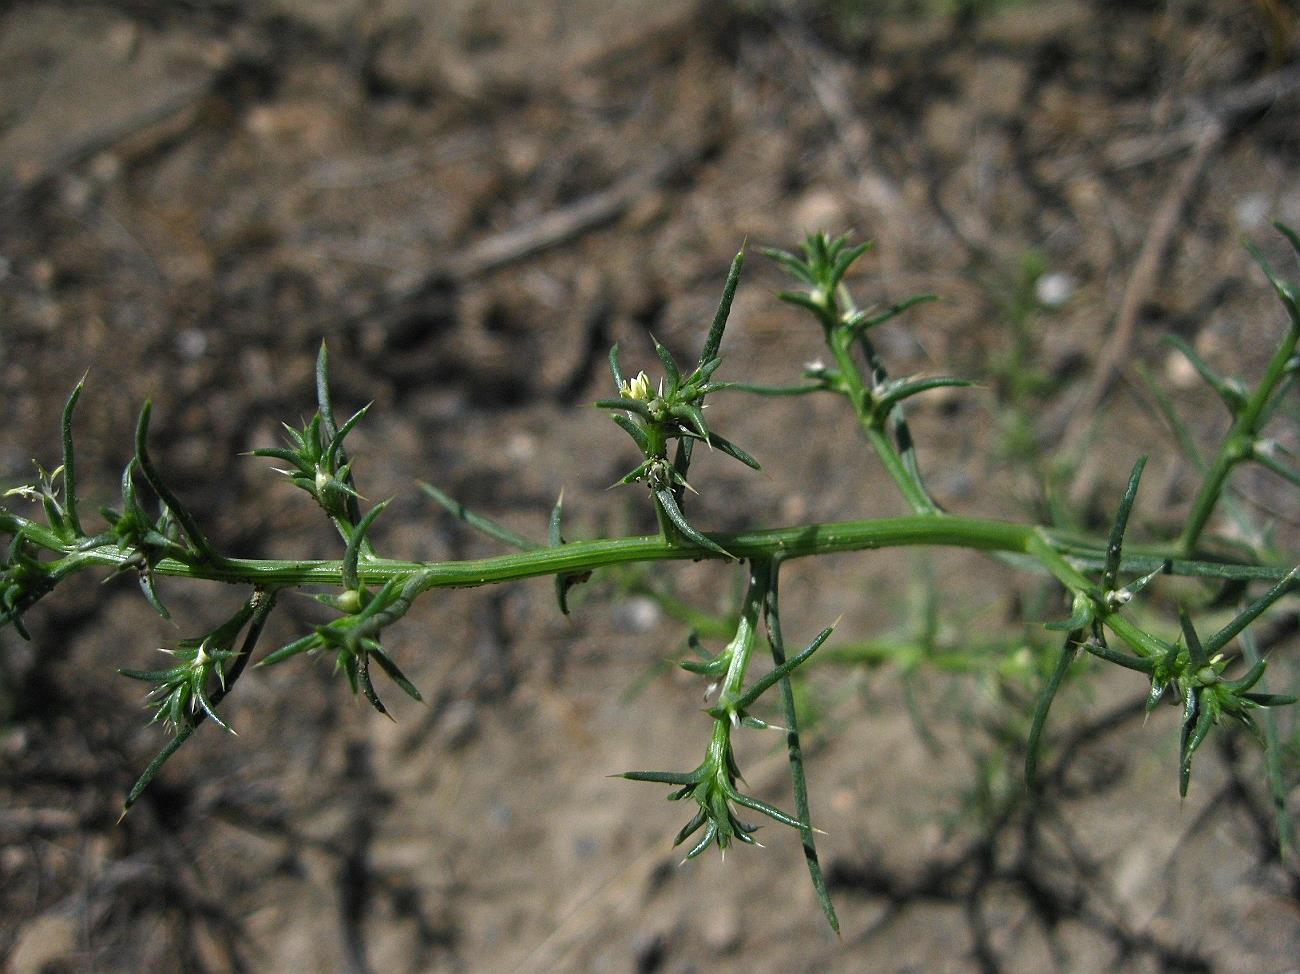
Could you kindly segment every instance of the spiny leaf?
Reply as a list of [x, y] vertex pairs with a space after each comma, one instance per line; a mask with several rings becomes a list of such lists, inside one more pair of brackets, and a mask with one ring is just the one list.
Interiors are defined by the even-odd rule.
[[700, 546], [723, 555], [728, 558], [735, 560], [735, 556], [695, 529], [688, 523], [680, 510], [671, 490], [666, 488], [654, 491], [654, 495], [658, 501], [662, 509], [676, 528], [689, 540]]
[[368, 532], [376, 519], [390, 503], [390, 499], [375, 504], [351, 531], [346, 547], [341, 569], [341, 575], [344, 589], [358, 591], [361, 585], [358, 575], [359, 557]]
[[699, 808], [696, 813], [676, 835], [672, 843], [674, 847], [681, 844], [687, 838], [700, 828], [704, 824], [707, 819], [707, 813], [703, 808]]
[[807, 263], [790, 253], [774, 248], [764, 248], [760, 251], [763, 255], [776, 262], [792, 276], [811, 287], [816, 287], [816, 282], [811, 273]]
[[351, 468], [342, 451], [343, 443], [346, 437], [373, 405], [373, 401], [361, 407], [340, 426], [335, 434], [330, 438], [322, 459], [326, 470], [336, 470], [336, 474], [340, 480], [344, 480], [343, 467]]
[[432, 484], [421, 481], [416, 484], [422, 491], [452, 515], [469, 526], [513, 548], [526, 551], [542, 548], [541, 544], [514, 531], [494, 520], [471, 510]]
[[869, 250], [872, 245], [870, 240], [838, 252], [831, 269], [831, 274], [829, 283], [832, 288], [838, 285], [849, 268], [855, 261]]
[[593, 405], [597, 408], [630, 412], [634, 412], [649, 421], [653, 419], [649, 406], [640, 400], [625, 398], [605, 399], [596, 400]]
[[789, 304], [806, 309], [818, 317], [824, 319], [827, 311], [824, 305], [815, 301], [805, 292], [782, 291], [777, 294], [778, 299]]
[[75, 476], [75, 459], [72, 429], [73, 414], [87, 377], [83, 374], [66, 401], [62, 415], [61, 426], [62, 448], [62, 469], [64, 504], [67, 522], [74, 537], [80, 537], [84, 535], [78, 514], [78, 500]]
[[920, 294], [908, 298], [892, 305], [883, 311], [872, 315], [869, 310], [858, 311], [847, 318], [843, 324], [856, 336], [890, 320], [917, 305], [938, 300], [938, 296], [933, 294]]
[[701, 779], [699, 770], [689, 772], [649, 771], [632, 771], [620, 773], [614, 776], [636, 781], [653, 782], [675, 785], [688, 785], [698, 783]]
[[[135, 459], [142, 474], [160, 500], [173, 515], [184, 531], [195, 553], [204, 560], [212, 560], [215, 556], [209, 541], [189, 511], [171, 491], [153, 466], [148, 452], [147, 437], [152, 401], [145, 400], [138, 418], [135, 436]], [[124, 484], [129, 478], [129, 466], [128, 475], [124, 475]]]
[[656, 353], [664, 367], [667, 380], [667, 388], [664, 395], [670, 398], [679, 388], [681, 381], [680, 372], [669, 350], [656, 339], [652, 334], [651, 337]]
[[1072, 604], [1072, 614], [1070, 618], [1046, 623], [1043, 628], [1053, 631], [1059, 631], [1072, 632], [1083, 629], [1093, 622], [1095, 615], [1095, 608], [1091, 599], [1084, 593], [1080, 592], [1075, 595]]
[[874, 405], [875, 410], [882, 415], [887, 415], [898, 404], [908, 398], [934, 389], [948, 387], [968, 387], [974, 384], [970, 380], [944, 376], [925, 379], [906, 380], [890, 383]]
[[1230, 412], [1235, 416], [1245, 402], [1244, 390], [1218, 375], [1200, 355], [1184, 340], [1180, 336], [1171, 334], [1164, 337], [1163, 341], [1178, 350], [1206, 383], [1218, 395]]
[[1180, 618], [1180, 624], [1188, 651], [1190, 667], [1194, 670], [1198, 670], [1208, 664], [1209, 657], [1200, 640], [1185, 609], [1180, 608], [1179, 614]]
[[753, 797], [741, 793], [737, 791], [728, 796], [735, 803], [765, 815], [781, 823], [799, 830], [807, 829], [807, 825], [790, 815], [773, 806]]
[[323, 643], [321, 636], [314, 632], [301, 637], [270, 653], [258, 662], [257, 666], [272, 666], [302, 652], [320, 647]]
[[717, 308], [703, 347], [699, 361], [701, 365], [717, 358], [725, 327], [728, 321], [735, 294], [737, 289], [743, 264], [743, 246], [731, 263], [721, 299]]
[[1179, 795], [1185, 799], [1188, 790], [1193, 757], [1207, 735], [1214, 720], [1215, 712], [1207, 703], [1202, 692], [1190, 687], [1187, 691], [1187, 700], [1180, 737]]
[[1036, 789], [1038, 760], [1041, 749], [1041, 740], [1051, 705], [1076, 654], [1076, 647], [1082, 636], [1082, 632], [1077, 630], [1071, 632], [1067, 637], [1051, 673], [1036, 704], [1027, 744], [1025, 764], [1025, 779], [1027, 788], [1032, 792]]
[[[554, 582], [557, 602], [563, 615], [569, 616], [567, 597], [569, 589], [588, 580], [591, 575], [591, 571], [579, 573], [560, 573], [555, 575]], [[565, 544], [561, 532], [561, 521], [563, 505], [563, 491], [561, 491], [550, 517], [548, 536], [550, 546], [555, 547]]]
[[[779, 682], [783, 716], [786, 726], [787, 753], [794, 793], [796, 814], [804, 824], [800, 829], [801, 843], [809, 876], [819, 905], [829, 925], [838, 934], [841, 929], [820, 864], [811, 823], [811, 814], [799, 735], [799, 724], [792, 686], [788, 672]], [[779, 560], [773, 560], [769, 574], [768, 586], [763, 601], [763, 613], [774, 666], [779, 667], [787, 661], [781, 629], [779, 602]]]
[[625, 382], [619, 363], [618, 345], [616, 342], [611, 348], [609, 354], [609, 362], [610, 368], [614, 381], [615, 389], [619, 390], [624, 386]]
[[774, 684], [785, 678], [798, 667], [808, 660], [833, 632], [834, 627], [826, 627], [818, 635], [803, 651], [779, 664], [752, 685], [733, 705], [735, 710], [740, 711], [751, 705]]
[[620, 413], [613, 413], [610, 418], [621, 428], [630, 435], [639, 449], [644, 453], [648, 451], [649, 445], [645, 430], [629, 417]]
[[1274, 603], [1294, 587], [1300, 579], [1300, 565], [1291, 569], [1280, 581], [1239, 613], [1235, 618], [1204, 642], [1206, 654], [1212, 655], [1220, 651], [1235, 637]]

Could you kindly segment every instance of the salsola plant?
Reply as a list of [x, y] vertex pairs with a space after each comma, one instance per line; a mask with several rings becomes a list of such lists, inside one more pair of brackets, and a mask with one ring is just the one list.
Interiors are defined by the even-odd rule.
[[[745, 576], [732, 637], [715, 652], [690, 639], [699, 656], [680, 665], [709, 681], [711, 730], [701, 763], [688, 771], [626, 771], [625, 778], [667, 785], [688, 810], [677, 839], [690, 860], [712, 846], [755, 843], [755, 815], [797, 830], [817, 896], [830, 926], [839, 928], [818, 863], [791, 678], [833, 635], [826, 627], [795, 652], [787, 650], [778, 597], [780, 571], [788, 560], [848, 551], [906, 546], [971, 548], [1056, 579], [1070, 614], [1047, 627], [1063, 634], [1059, 658], [1041, 693], [1029, 733], [1025, 781], [1034, 789], [1037, 753], [1052, 700], [1075, 658], [1084, 653], [1135, 672], [1149, 681], [1148, 707], [1174, 700], [1182, 709], [1177, 788], [1185, 795], [1195, 755], [1216, 726], [1239, 723], [1265, 741], [1255, 711], [1295, 701], [1258, 689], [1267, 665], [1244, 635], [1248, 626], [1295, 588], [1299, 569], [1273, 552], [1231, 548], [1206, 536], [1234, 469], [1252, 461], [1297, 485], [1300, 473], [1264, 429], [1300, 375], [1300, 288], [1282, 279], [1255, 253], [1288, 319], [1276, 350], [1255, 385], [1221, 377], [1185, 343], [1177, 346], [1231, 414], [1231, 428], [1212, 458], [1195, 457], [1202, 479], [1186, 521], [1176, 538], [1128, 552], [1124, 541], [1146, 460], [1136, 462], [1106, 538], [1077, 537], [1050, 526], [965, 517], [942, 509], [926, 488], [905, 416], [907, 400], [939, 387], [968, 384], [954, 377], [890, 376], [872, 334], [929, 295], [881, 308], [859, 308], [843, 279], [867, 245], [815, 234], [795, 253], [768, 251], [796, 283], [779, 297], [816, 320], [827, 359], [806, 368], [798, 384], [770, 388], [723, 378], [721, 344], [743, 263], [737, 254], [697, 361], [687, 369], [655, 341], [659, 376], [625, 375], [617, 347], [609, 354], [612, 394], [596, 403], [630, 439], [639, 457], [618, 484], [644, 486], [658, 521], [658, 535], [565, 541], [559, 503], [551, 514], [547, 543], [532, 540], [467, 509], [429, 484], [423, 489], [463, 520], [514, 550], [476, 561], [414, 563], [385, 558], [374, 549], [369, 532], [387, 504], [363, 501], [346, 441], [367, 408], [338, 423], [331, 403], [324, 346], [317, 362], [316, 412], [299, 428], [286, 426], [284, 444], [254, 450], [313, 498], [338, 531], [343, 553], [332, 561], [244, 559], [220, 552], [149, 457], [149, 403], [141, 411], [117, 506], [101, 508], [102, 526], [88, 530], [76, 478], [73, 419], [83, 385], [74, 388], [62, 416], [62, 463], [50, 472], [38, 464], [35, 482], [8, 491], [0, 511], [0, 619], [25, 637], [24, 614], [71, 574], [92, 568], [134, 576], [152, 608], [169, 615], [154, 585], [157, 576], [236, 583], [248, 592], [238, 611], [211, 630], [177, 642], [162, 670], [120, 669], [122, 675], [148, 683], [147, 702], [170, 738], [125, 797], [125, 814], [176, 750], [207, 720], [228, 730], [220, 708], [251, 660], [281, 591], [306, 588], [334, 614], [330, 620], [259, 657], [259, 667], [323, 653], [370, 704], [387, 713], [375, 683], [379, 673], [416, 700], [421, 696], [382, 643], [383, 633], [429, 591], [552, 575], [559, 609], [567, 614], [569, 590], [602, 569], [668, 560], [711, 559]], [[703, 410], [707, 399], [721, 394], [776, 397], [827, 394], [842, 398], [912, 513], [906, 516], [712, 533], [689, 516], [692, 453], [704, 447], [757, 470], [751, 453], [712, 428]], [[753, 711], [760, 698], [774, 692], [779, 701], [793, 782], [794, 805], [787, 812], [745, 792], [732, 740], [745, 729], [770, 727]], [[1185, 611], [1162, 628], [1135, 612], [1137, 599], [1163, 576], [1189, 576], [1219, 583], [1237, 614], [1211, 633]], [[761, 638], [772, 664], [755, 678], [750, 667]], [[1279, 225], [1299, 253], [1300, 236]]]

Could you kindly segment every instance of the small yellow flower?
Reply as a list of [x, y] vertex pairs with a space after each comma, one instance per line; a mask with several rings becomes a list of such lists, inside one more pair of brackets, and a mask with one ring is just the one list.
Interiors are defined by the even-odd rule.
[[652, 388], [650, 380], [645, 372], [641, 371], [637, 376], [630, 381], [624, 381], [620, 387], [620, 395], [624, 398], [641, 401], [648, 401], [652, 395]]

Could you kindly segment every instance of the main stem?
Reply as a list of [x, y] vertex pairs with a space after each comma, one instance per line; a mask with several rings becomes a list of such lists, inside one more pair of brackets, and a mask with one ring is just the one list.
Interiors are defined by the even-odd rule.
[[[1028, 556], [1039, 566], [1049, 550], [1077, 570], [1090, 570], [1104, 562], [1104, 546], [1089, 549], [1074, 543], [1064, 544], [1034, 525], [958, 516], [912, 516], [809, 524], [792, 527], [709, 534], [711, 538], [741, 559], [787, 559], [893, 547], [944, 546]], [[372, 586], [418, 574], [423, 575], [422, 589], [477, 586], [555, 574], [578, 574], [618, 564], [659, 561], [717, 559], [723, 556], [687, 541], [643, 536], [582, 541], [476, 560], [436, 562], [362, 559], [357, 571], [361, 582]], [[221, 558], [208, 562], [189, 562], [166, 558], [153, 567], [156, 575], [195, 578], [276, 588], [306, 585], [336, 586], [341, 584], [341, 560], [276, 560]], [[33, 544], [63, 556], [50, 564], [60, 578], [83, 568], [97, 566], [119, 567], [131, 561], [132, 554], [109, 544], [78, 552], [49, 528], [0, 509], [0, 534], [13, 535], [20, 531]], [[1277, 582], [1287, 573], [1285, 569], [1187, 561], [1174, 558], [1167, 573]], [[1123, 571], [1148, 572], [1167, 556], [1155, 550], [1148, 554], [1125, 556]]]

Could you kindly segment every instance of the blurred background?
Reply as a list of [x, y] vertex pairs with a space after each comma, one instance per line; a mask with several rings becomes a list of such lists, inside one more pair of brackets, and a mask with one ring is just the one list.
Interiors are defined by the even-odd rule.
[[[1283, 314], [1241, 243], [1252, 240], [1293, 280], [1297, 269], [1270, 220], [1300, 225], [1300, 37], [1295, 0], [965, 0], [617, 0], [211, 0], [7, 1], [0, 21], [0, 487], [29, 481], [31, 457], [55, 465], [62, 401], [88, 369], [76, 424], [85, 510], [113, 503], [139, 403], [152, 397], [155, 458], [223, 551], [262, 557], [338, 557], [338, 539], [312, 502], [247, 453], [312, 412], [315, 350], [328, 340], [338, 409], [376, 403], [349, 441], [362, 494], [397, 498], [374, 531], [381, 553], [437, 560], [500, 553], [419, 494], [419, 478], [535, 538], [562, 488], [569, 539], [654, 530], [644, 491], [604, 489], [635, 462], [628, 439], [588, 403], [611, 390], [604, 355], [618, 341], [627, 372], [658, 369], [647, 333], [693, 361], [737, 248], [748, 250], [719, 378], [790, 384], [819, 353], [820, 329], [774, 299], [783, 277], [758, 251], [822, 229], [876, 242], [850, 279], [861, 304], [940, 294], [879, 333], [892, 373], [958, 373], [979, 386], [916, 399], [910, 417], [927, 483], [950, 511], [1105, 529], [1136, 455], [1152, 455], [1132, 530], [1149, 541], [1174, 535], [1198, 482], [1160, 397], [1203, 451], [1227, 428], [1222, 408], [1160, 337], [1177, 333], [1225, 372], [1256, 377], [1283, 330]], [[1041, 803], [1028, 806], [1019, 777], [1029, 713], [1056, 646], [1036, 623], [1062, 614], [1052, 587], [977, 557], [938, 551], [839, 556], [790, 566], [782, 586], [788, 642], [803, 644], [842, 613], [836, 635], [800, 683], [814, 819], [845, 936], [833, 937], [816, 909], [794, 833], [764, 828], [767, 848], [678, 865], [668, 841], [689, 814], [655, 787], [604, 777], [631, 768], [695, 766], [708, 738], [700, 680], [675, 668], [692, 624], [715, 649], [737, 580], [718, 563], [599, 574], [559, 616], [549, 580], [428, 595], [386, 643], [428, 703], [388, 697], [393, 723], [352, 697], [324, 659], [249, 673], [223, 708], [239, 737], [204, 726], [120, 825], [121, 796], [166, 738], [115, 666], [155, 667], [156, 648], [204, 631], [239, 604], [233, 589], [161, 583], [177, 625], [156, 618], [130, 580], [73, 579], [26, 616], [32, 642], [0, 631], [0, 958], [11, 971], [546, 971], [1285, 972], [1300, 955], [1300, 860], [1278, 848], [1275, 803], [1298, 800], [1294, 716], [1279, 716], [1282, 758], [1271, 790], [1257, 745], [1231, 732], [1200, 753], [1188, 799], [1177, 799], [1177, 712], [1163, 707], [1143, 724], [1143, 680], [1085, 665], [1056, 701]], [[904, 512], [839, 401], [715, 398], [710, 422], [764, 464], [761, 475], [714, 456], [693, 467], [692, 521], [708, 531]], [[1225, 534], [1296, 560], [1295, 492], [1264, 471], [1239, 472]], [[781, 739], [747, 734], [739, 758], [756, 795], [792, 806]], [[1275, 691], [1296, 686], [1294, 600], [1259, 628]], [[265, 644], [285, 643], [322, 618], [308, 598], [285, 597]], [[1170, 584], [1148, 609], [1172, 634], [1176, 599], [1206, 602], [1204, 589]], [[1297, 447], [1294, 394], [1274, 435]]]

